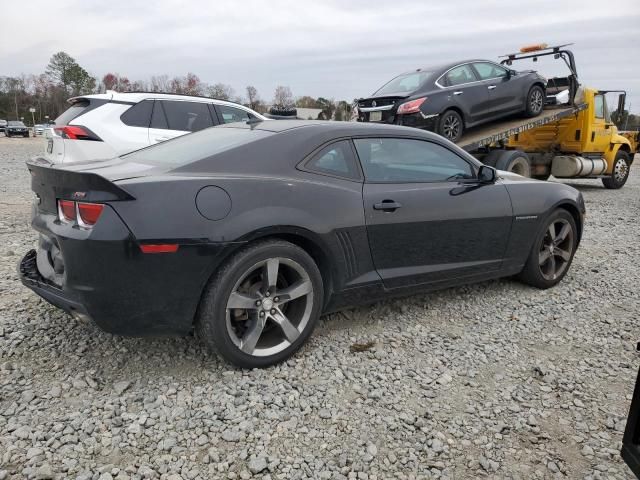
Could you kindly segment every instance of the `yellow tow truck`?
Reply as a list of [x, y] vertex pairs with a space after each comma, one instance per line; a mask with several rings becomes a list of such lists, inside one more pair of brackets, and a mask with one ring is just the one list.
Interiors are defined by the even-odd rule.
[[456, 143], [486, 164], [525, 176], [546, 180], [551, 175], [558, 179], [579, 178], [600, 178], [607, 189], [620, 189], [627, 181], [634, 154], [638, 151], [638, 132], [620, 132], [612, 121], [606, 100], [606, 93], [619, 93], [617, 109], [619, 117], [624, 111], [626, 96], [624, 91], [594, 89], [579, 84], [573, 53], [563, 45], [552, 47], [543, 45], [526, 47], [517, 53], [506, 55], [503, 64], [510, 65], [515, 61], [526, 59], [537, 61], [538, 57], [549, 55], [564, 61], [571, 73], [567, 76], [548, 79], [546, 89], [547, 103], [541, 115], [530, 119], [514, 119], [493, 123], [485, 127], [470, 131]]

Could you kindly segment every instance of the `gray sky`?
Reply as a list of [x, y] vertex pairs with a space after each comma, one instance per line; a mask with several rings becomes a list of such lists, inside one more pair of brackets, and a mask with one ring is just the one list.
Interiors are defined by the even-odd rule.
[[[70, 54], [88, 71], [99, 78], [107, 72], [117, 72], [134, 80], [162, 74], [173, 76], [194, 72], [206, 83], [226, 82], [242, 95], [247, 84], [255, 85], [263, 99], [270, 100], [276, 85], [289, 85], [296, 96], [307, 95], [349, 100], [369, 94], [398, 73], [431, 64], [477, 57], [494, 59], [525, 44], [545, 42], [551, 45], [572, 42], [581, 83], [603, 89], [627, 89], [632, 112], [640, 112], [640, 0], [619, 0], [609, 3], [592, 0], [533, 1], [459, 0], [439, 1], [401, 0], [388, 1], [366, 0], [236, 0], [196, 1], [160, 0], [142, 2], [118, 0], [94, 2], [87, 0], [28, 1], [4, 3], [0, 20], [0, 76], [43, 72], [52, 53], [62, 50]], [[560, 62], [540, 62], [534, 66], [543, 74], [551, 77]]]

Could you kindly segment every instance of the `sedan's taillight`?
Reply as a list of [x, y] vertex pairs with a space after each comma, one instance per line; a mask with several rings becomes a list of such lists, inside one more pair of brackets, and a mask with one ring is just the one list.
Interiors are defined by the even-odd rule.
[[65, 139], [74, 140], [83, 140], [102, 141], [99, 137], [86, 127], [74, 125], [69, 125], [65, 126], [57, 126], [53, 128], [56, 134]]
[[77, 221], [77, 224], [82, 227], [89, 228], [96, 224], [104, 208], [103, 204], [80, 202], [76, 202], [68, 200], [58, 200], [58, 214], [60, 221], [67, 223]]
[[397, 114], [405, 114], [416, 113], [420, 111], [420, 107], [427, 99], [427, 97], [423, 97], [418, 99], [417, 99], [401, 104], [398, 108]]

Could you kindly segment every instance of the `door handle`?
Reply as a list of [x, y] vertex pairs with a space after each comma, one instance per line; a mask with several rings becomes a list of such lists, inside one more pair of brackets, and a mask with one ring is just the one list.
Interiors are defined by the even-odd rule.
[[172, 137], [163, 136], [161, 137], [155, 137], [155, 139], [158, 143], [159, 142], [165, 141], [170, 139]]
[[459, 95], [463, 94], [463, 91], [455, 91], [454, 90], [453, 95]]
[[403, 207], [402, 206], [401, 204], [392, 200], [384, 200], [384, 201], [377, 203], [376, 202], [373, 206], [374, 210], [380, 210], [390, 212], [392, 212], [399, 208]]
[[491, 85], [487, 87], [489, 90], [492, 90], [496, 88], [496, 85]]

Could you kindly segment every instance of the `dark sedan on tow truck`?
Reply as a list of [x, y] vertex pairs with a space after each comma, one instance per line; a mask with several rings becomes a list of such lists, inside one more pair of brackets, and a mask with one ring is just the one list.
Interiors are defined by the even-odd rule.
[[362, 122], [382, 122], [426, 129], [437, 133], [454, 142], [460, 139], [465, 129], [507, 116], [520, 113], [530, 117], [538, 116], [544, 108], [546, 79], [533, 71], [519, 72], [488, 60], [469, 60], [428, 68], [424, 68], [402, 74], [394, 78], [369, 97], [358, 100], [358, 120]]
[[551, 288], [566, 275], [580, 239], [585, 208], [581, 193], [567, 185], [532, 180], [488, 167], [442, 137], [416, 129], [351, 122], [289, 121], [234, 123], [202, 130], [107, 161], [54, 166], [41, 159], [28, 162], [35, 198], [32, 225], [40, 234], [39, 245], [24, 257], [19, 267], [23, 283], [53, 304], [77, 315], [90, 317], [106, 331], [128, 335], [187, 334], [194, 329], [202, 340], [226, 359], [243, 367], [263, 367], [287, 359], [306, 341], [322, 313], [383, 298], [516, 274], [525, 282], [539, 288]]

